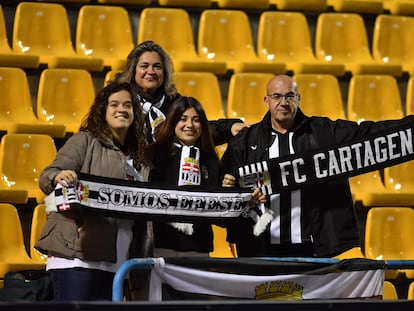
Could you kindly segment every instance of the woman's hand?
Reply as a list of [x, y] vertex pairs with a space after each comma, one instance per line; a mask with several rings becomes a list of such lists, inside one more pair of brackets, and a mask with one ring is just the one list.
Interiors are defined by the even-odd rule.
[[222, 185], [224, 187], [234, 187], [236, 182], [236, 178], [233, 176], [229, 174], [225, 174], [223, 178]]
[[76, 172], [72, 170], [62, 170], [55, 178], [55, 183], [58, 184], [58, 183], [65, 187], [67, 187], [76, 183], [78, 179]]
[[267, 201], [266, 197], [261, 191], [259, 188], [255, 188], [252, 194], [252, 201], [254, 202], [261, 203], [265, 203]]

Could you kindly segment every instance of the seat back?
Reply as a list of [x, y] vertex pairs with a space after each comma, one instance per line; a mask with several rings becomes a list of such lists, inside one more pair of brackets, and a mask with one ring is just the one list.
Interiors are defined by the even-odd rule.
[[158, 4], [161, 6], [172, 7], [180, 7], [178, 8], [186, 7], [190, 7], [209, 8], [212, 4], [213, 0], [196, 0], [198, 1], [190, 0], [158, 0]]
[[402, 260], [414, 258], [414, 249], [412, 246], [412, 238], [414, 234], [414, 210], [409, 207], [374, 207], [369, 209], [366, 220], [365, 235], [365, 254], [366, 258], [384, 260]]
[[311, 11], [322, 12], [326, 11], [328, 7], [327, 2], [327, 0], [269, 0], [270, 4], [276, 5], [277, 10], [281, 10], [304, 11]]
[[237, 8], [250, 9], [266, 9], [270, 6], [269, 0], [216, 0], [213, 2], [217, 3], [218, 7], [225, 8], [230, 8], [228, 9], [234, 8], [239, 9]]
[[[21, 256], [26, 258], [29, 257], [25, 248], [23, 233], [21, 222], [19, 217], [18, 212], [15, 206], [7, 203], [0, 203], [0, 223], [1, 221], [0, 230], [0, 262], [6, 262], [14, 258], [18, 259]], [[0, 269], [0, 277], [3, 277], [5, 272]]]
[[0, 130], [7, 131], [8, 129], [7, 124], [18, 122], [26, 123], [38, 122], [32, 108], [32, 101], [28, 79], [25, 72], [21, 68], [1, 67], [0, 68]]
[[300, 106], [304, 113], [310, 116], [325, 116], [334, 120], [337, 119], [346, 119], [344, 109], [341, 91], [338, 80], [335, 76], [326, 74], [298, 74], [293, 77], [298, 82], [298, 91], [301, 96]]
[[368, 42], [367, 33], [363, 19], [359, 14], [353, 13], [333, 13], [332, 12], [319, 14], [316, 25], [315, 36], [315, 54], [317, 59], [333, 62], [345, 63], [362, 62], [367, 62], [372, 61], [372, 57], [370, 53]]
[[287, 62], [297, 62], [315, 60], [311, 44], [310, 33], [307, 19], [302, 12], [267, 11], [262, 13], [259, 20], [257, 36], [257, 51], [258, 57], [265, 60]]
[[56, 147], [53, 139], [49, 135], [35, 134], [7, 134], [2, 137], [0, 145], [0, 158], [1, 188], [18, 189], [28, 190], [29, 194], [29, 198], [36, 198], [39, 203], [45, 196], [39, 189], [39, 177], [44, 168], [52, 162], [56, 155]]
[[[148, 40], [153, 40], [162, 46], [170, 55], [173, 60], [178, 58], [181, 59], [197, 57], [194, 41], [194, 36], [189, 14], [183, 8], [146, 8], [141, 12], [138, 33], [138, 42], [142, 42]], [[179, 29], [179, 31], [170, 31], [173, 29]]]
[[41, 120], [51, 124], [62, 124], [66, 125], [66, 132], [70, 132], [74, 133], [78, 131], [82, 120], [88, 112], [94, 100], [95, 92], [93, 81], [91, 75], [88, 71], [81, 69], [49, 69], [42, 70], [39, 82], [37, 101], [37, 117]]
[[412, 52], [414, 48], [414, 42], [412, 39], [412, 35], [414, 31], [414, 17], [387, 15], [378, 15], [375, 20], [373, 35], [372, 50], [373, 58], [381, 62], [388, 63], [397, 63], [399, 64], [408, 63], [414, 64], [414, 56]]
[[12, 52], [12, 51], [9, 44], [8, 39], [6, 27], [6, 24], [3, 12], [2, 6], [0, 4], [0, 53], [8, 53]]
[[219, 83], [217, 78], [214, 74], [206, 72], [176, 72], [174, 75], [174, 81], [179, 93], [186, 96], [191, 96], [197, 99], [202, 105], [206, 113], [209, 120], [214, 120], [225, 117], [222, 101], [222, 98]]
[[150, 5], [152, 1], [153, 0], [97, 0], [98, 3], [107, 4], [127, 4], [143, 6], [146, 5]]
[[52, 3], [20, 2], [17, 6], [14, 19], [13, 36], [13, 50], [28, 54], [47, 55], [70, 56], [76, 55], [72, 44], [70, 28], [68, 17], [65, 7], [62, 4]]
[[223, 9], [219, 10], [212, 9], [201, 12], [199, 23], [198, 42], [198, 52], [201, 58], [208, 60], [225, 61], [231, 60], [234, 61], [243, 61], [256, 60], [257, 58], [252, 37], [252, 33], [248, 16], [243, 10], [227, 10]]
[[243, 120], [247, 123], [254, 123], [258, 122], [263, 118], [267, 111], [267, 108], [264, 102], [264, 98], [266, 95], [266, 86], [268, 82], [275, 75], [262, 73], [234, 73], [230, 79], [228, 92], [227, 115], [230, 118], [239, 118]]
[[351, 77], [349, 85], [348, 98], [348, 108], [347, 115], [348, 119], [359, 122], [367, 120], [377, 121], [391, 119], [398, 119], [403, 116], [403, 112], [399, 88], [396, 80], [393, 76], [387, 75], [370, 75], [355, 75]]
[[117, 58], [126, 60], [129, 53], [134, 48], [134, 43], [132, 35], [132, 30], [128, 12], [125, 8], [118, 6], [92, 5], [84, 5], [79, 10], [76, 30], [76, 50], [78, 54], [101, 58]]
[[209, 257], [222, 258], [234, 258], [238, 256], [235, 252], [235, 247], [231, 243], [227, 242], [226, 237], [226, 229], [215, 225], [212, 225], [214, 239], [213, 240], [213, 245], [214, 249], [213, 251], [209, 253]]
[[414, 281], [412, 281], [409, 286], [408, 290], [407, 299], [410, 300], [414, 300]]
[[384, 183], [387, 189], [391, 189], [399, 193], [414, 193], [414, 181], [412, 177], [412, 173], [414, 168], [414, 161], [408, 161], [403, 163], [396, 165], [384, 168]]
[[47, 255], [41, 253], [34, 247], [36, 243], [40, 236], [44, 226], [47, 220], [46, 208], [45, 204], [39, 204], [34, 208], [33, 212], [31, 225], [30, 238], [30, 257], [35, 260], [41, 262], [45, 263], [47, 259]]
[[382, 300], [398, 300], [398, 295], [395, 286], [392, 282], [388, 281], [384, 281], [384, 287]]
[[408, 80], [407, 84], [405, 100], [406, 115], [414, 114], [414, 78], [412, 75]]

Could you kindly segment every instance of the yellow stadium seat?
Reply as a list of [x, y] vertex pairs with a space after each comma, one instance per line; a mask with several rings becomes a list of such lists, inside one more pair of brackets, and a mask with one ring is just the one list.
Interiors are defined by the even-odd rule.
[[47, 219], [46, 208], [45, 204], [39, 204], [34, 208], [33, 212], [31, 225], [30, 236], [30, 256], [32, 259], [42, 263], [46, 263], [47, 255], [41, 253], [34, 247], [42, 231]]
[[198, 42], [198, 52], [203, 59], [218, 62], [226, 62], [229, 70], [236, 73], [243, 72], [272, 73], [274, 74], [286, 72], [286, 65], [282, 63], [259, 59], [255, 50], [252, 35], [251, 25], [247, 13], [241, 10], [229, 10], [223, 9], [215, 10], [204, 10], [201, 14], [199, 23]]
[[266, 9], [270, 6], [269, 0], [214, 0], [215, 3], [217, 3], [218, 7], [223, 8], [247, 9]]
[[227, 116], [230, 118], [240, 118], [246, 123], [254, 123], [259, 122], [263, 118], [267, 111], [267, 108], [264, 101], [264, 97], [266, 96], [266, 88], [268, 81], [275, 75], [263, 73], [236, 73], [231, 76], [228, 91]]
[[342, 97], [340, 86], [336, 77], [328, 74], [295, 74], [294, 78], [298, 84], [298, 91], [301, 96], [300, 105], [301, 109], [309, 116], [325, 116], [334, 120], [339, 119], [346, 119]]
[[347, 115], [349, 120], [360, 122], [366, 120], [377, 121], [391, 119], [398, 119], [403, 117], [403, 110], [399, 88], [395, 77], [388, 75], [370, 75], [355, 75], [350, 79], [348, 93], [348, 104]]
[[[366, 220], [365, 235], [365, 244], [364, 251], [366, 258], [381, 260], [412, 260], [414, 257], [414, 249], [412, 246], [412, 238], [414, 234], [414, 210], [410, 207], [373, 207], [369, 209]], [[401, 273], [405, 273], [408, 278], [413, 278], [413, 270], [400, 269], [402, 270], [386, 270], [386, 279], [396, 278]]]
[[214, 74], [207, 72], [176, 72], [174, 75], [174, 82], [179, 93], [186, 96], [191, 96], [200, 101], [206, 113], [209, 120], [214, 120], [222, 118], [225, 118], [219, 82], [217, 78]]
[[35, 261], [29, 257], [25, 247], [21, 222], [16, 207], [7, 203], [0, 203], [0, 277], [2, 280], [7, 272], [16, 272], [22, 270], [45, 270], [45, 263], [42, 263]]
[[146, 6], [151, 5], [152, 1], [153, 0], [97, 0], [98, 3], [105, 4], [124, 4], [131, 5]]
[[407, 299], [410, 300], [414, 300], [414, 281], [412, 281], [409, 286], [408, 290]]
[[112, 70], [108, 71], [105, 75], [104, 80], [104, 85], [102, 86], [105, 86], [110, 81], [114, 80], [116, 75], [117, 74], [123, 71], [120, 70]]
[[379, 14], [383, 12], [383, 0], [327, 0], [328, 7], [332, 7], [333, 11], [343, 12], [364, 13]]
[[414, 32], [414, 17], [400, 16], [382, 14], [376, 17], [374, 26], [372, 48], [372, 52], [374, 59], [380, 62], [394, 64], [402, 65], [402, 70], [410, 75], [414, 73], [414, 54], [413, 56], [414, 42], [412, 39], [412, 35]]
[[212, 5], [213, 1], [214, 0], [196, 0], [198, 1], [190, 0], [158, 0], [158, 4], [161, 6], [172, 7], [177, 7], [182, 8], [191, 7], [208, 8]]
[[[138, 33], [138, 42], [142, 42], [147, 40], [151, 40], [161, 45], [169, 54], [173, 61], [175, 71], [205, 71], [217, 74], [225, 74], [227, 71], [226, 61], [221, 61], [217, 62], [207, 59], [203, 59], [197, 54], [194, 41], [194, 37], [189, 14], [183, 8], [146, 8], [141, 12]], [[175, 28], [178, 31], [170, 31]]]
[[134, 46], [131, 24], [127, 10], [120, 6], [92, 5], [84, 5], [79, 10], [76, 29], [76, 52], [81, 55], [95, 58], [102, 59], [105, 67], [109, 67], [113, 70], [124, 69], [126, 62], [126, 58]]
[[0, 145], [0, 159], [1, 189], [22, 190], [28, 191], [28, 198], [36, 199], [36, 203], [43, 203], [45, 195], [39, 188], [39, 177], [43, 169], [53, 161], [56, 155], [56, 147], [53, 139], [49, 135], [35, 134], [7, 134], [2, 137]]
[[215, 225], [212, 225], [213, 230], [214, 240], [213, 238], [214, 249], [209, 255], [210, 257], [221, 258], [236, 258], [237, 256], [236, 250], [233, 244], [226, 241], [226, 229]]
[[353, 13], [335, 13], [329, 12], [319, 14], [316, 25], [315, 34], [315, 52], [317, 59], [328, 61], [334, 63], [344, 64], [346, 71], [352, 74], [388, 74], [399, 77], [402, 73], [402, 65], [391, 64], [380, 62], [374, 59], [371, 54], [368, 43], [367, 32], [363, 19], [359, 14]]
[[56, 69], [47, 69], [43, 70], [40, 76], [37, 100], [37, 115], [40, 120], [52, 124], [61, 124], [65, 125], [66, 133], [74, 133], [78, 132], [82, 120], [89, 111], [89, 109], [93, 103], [95, 96], [95, 91], [92, 76], [88, 71], [81, 69]]
[[269, 0], [270, 4], [272, 4], [276, 6], [277, 10], [282, 10], [303, 11], [312, 11], [323, 12], [327, 10], [327, 0]]
[[395, 192], [394, 206], [410, 206], [414, 200], [414, 182], [412, 177], [412, 173], [414, 168], [414, 161], [409, 161], [400, 164], [384, 168], [384, 183], [386, 188], [391, 191]]
[[334, 257], [342, 260], [343, 259], [362, 258], [365, 258], [360, 247], [355, 247], [351, 249], [344, 252], [337, 256]]
[[13, 34], [13, 50], [22, 53], [39, 56], [39, 62], [46, 65], [50, 68], [80, 68], [93, 71], [103, 71], [103, 60], [80, 55], [76, 54], [75, 50], [72, 43], [70, 26], [67, 13], [65, 8], [62, 4], [52, 3], [20, 2], [17, 6], [14, 19]]
[[398, 300], [398, 295], [395, 287], [393, 283], [389, 281], [384, 281], [384, 285], [383, 294], [382, 300]]
[[29, 55], [21, 53], [15, 52], [12, 50], [9, 44], [8, 39], [6, 28], [6, 24], [2, 8], [0, 4], [0, 66], [20, 67], [27, 68], [38, 68], [39, 64], [39, 57], [36, 55]]
[[63, 138], [65, 134], [65, 127], [62, 125], [52, 125], [41, 122], [35, 115], [32, 106], [32, 102], [28, 80], [24, 71], [20, 68], [8, 67], [0, 67], [0, 130], [5, 131], [8, 133], [22, 133], [47, 134], [53, 137]]
[[345, 74], [345, 68], [343, 64], [334, 64], [324, 60], [317, 60], [314, 54], [311, 42], [310, 32], [307, 19], [303, 12], [299, 12], [266, 11], [262, 13], [259, 20], [257, 38], [257, 53], [260, 59], [282, 63], [286, 63], [287, 69], [295, 74], [300, 73], [326, 73], [341, 76]]
[[414, 2], [411, 0], [383, 0], [383, 6], [384, 10], [389, 11], [391, 14], [396, 15], [414, 15]]
[[414, 114], [414, 78], [412, 75], [408, 80], [407, 84], [405, 101], [406, 115]]

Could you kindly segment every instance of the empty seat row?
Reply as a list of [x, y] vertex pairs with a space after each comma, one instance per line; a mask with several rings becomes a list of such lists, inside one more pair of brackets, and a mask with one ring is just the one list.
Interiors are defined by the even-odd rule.
[[[353, 74], [374, 73], [388, 74], [399, 76], [404, 72], [412, 74], [414, 70], [411, 35], [414, 24], [414, 17], [407, 17], [384, 15], [378, 16], [375, 22], [371, 54], [364, 22], [360, 15], [353, 13], [321, 13], [318, 17], [315, 32], [315, 49], [311, 44], [312, 40], [307, 19], [303, 13], [267, 11], [261, 14], [257, 32], [257, 44], [255, 45], [248, 15], [240, 10], [202, 10], [198, 24], [197, 49], [190, 17], [186, 10], [177, 8], [146, 8], [140, 14], [137, 41], [152, 40], [162, 45], [172, 57], [176, 71], [208, 71], [217, 74], [223, 74], [229, 71], [237, 72], [296, 73], [328, 73], [340, 76], [348, 72]], [[92, 71], [102, 71], [105, 66], [115, 70], [124, 68], [126, 58], [134, 43], [128, 12], [123, 7], [113, 6], [84, 5], [79, 10], [76, 29], [76, 49], [72, 45], [68, 19], [64, 6], [59, 4], [24, 2], [17, 6], [14, 22], [12, 51], [7, 45], [7, 38], [3, 38], [0, 53], [0, 66], [15, 66], [17, 61], [25, 56], [35, 57], [34, 63], [22, 62], [21, 67], [36, 67], [36, 56], [38, 63], [52, 67], [81, 68]], [[5, 29], [0, 26], [0, 36], [6, 37]], [[393, 43], [394, 38], [398, 38], [398, 44]], [[170, 31], [177, 28], [181, 31]]]

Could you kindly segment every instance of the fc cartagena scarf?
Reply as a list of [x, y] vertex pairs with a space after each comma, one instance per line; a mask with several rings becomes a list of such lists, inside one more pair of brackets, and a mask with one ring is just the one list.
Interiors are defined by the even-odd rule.
[[347, 178], [394, 165], [414, 159], [414, 143], [413, 138], [414, 124], [405, 124], [368, 136], [364, 139], [355, 140], [340, 145], [274, 159], [247, 164], [239, 168], [240, 186], [247, 188], [260, 188], [264, 194], [276, 194], [286, 190], [293, 190], [323, 182]]

